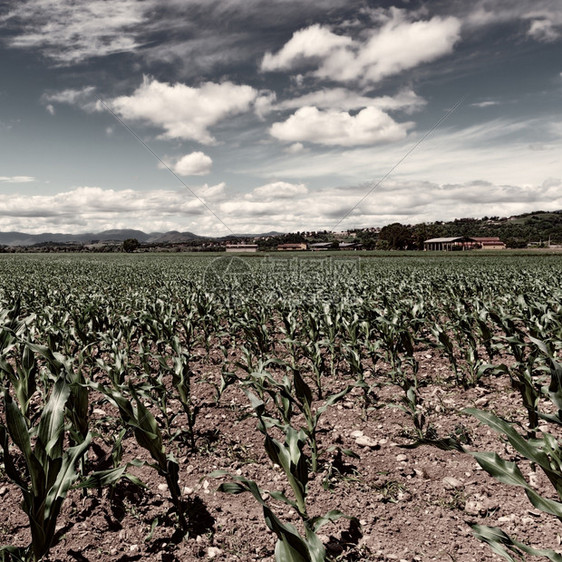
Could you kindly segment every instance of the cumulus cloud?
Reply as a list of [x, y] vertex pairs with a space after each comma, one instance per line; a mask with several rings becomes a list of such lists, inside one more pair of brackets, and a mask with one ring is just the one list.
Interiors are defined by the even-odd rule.
[[[368, 192], [370, 185], [327, 188], [321, 191], [312, 190], [302, 183], [278, 181], [256, 187], [247, 197], [229, 197], [224, 183], [196, 188], [196, 193], [206, 202], [207, 207], [185, 190], [158, 190], [146, 191], [105, 189], [98, 187], [82, 187], [55, 194], [30, 196], [17, 193], [5, 195], [0, 199], [0, 232], [13, 230], [34, 233], [54, 231], [70, 233], [93, 232], [116, 228], [137, 228], [148, 232], [168, 230], [190, 231], [205, 235], [225, 235], [225, 227], [208, 211], [209, 206], [233, 232], [255, 232], [330, 229]], [[562, 208], [562, 185], [560, 179], [545, 176], [539, 183], [530, 185], [500, 184], [483, 180], [445, 183], [391, 178], [378, 187], [373, 195], [365, 199], [338, 228], [380, 226], [396, 221], [407, 223], [489, 215], [492, 207], [495, 214], [507, 216], [538, 209], [555, 210]]]
[[333, 33], [328, 27], [316, 24], [295, 32], [291, 38], [276, 55], [269, 52], [265, 54], [261, 64], [261, 69], [264, 71], [285, 70], [293, 67], [304, 60], [311, 58], [324, 58], [329, 55], [332, 51], [337, 50], [351, 46], [353, 42], [351, 38]]
[[323, 111], [311, 106], [306, 106], [299, 109], [285, 121], [274, 123], [269, 130], [270, 134], [278, 140], [290, 142], [309, 142], [317, 144], [332, 146], [354, 146], [396, 141], [405, 137], [408, 129], [412, 127], [414, 123], [397, 123], [387, 114], [375, 107], [366, 107], [355, 115], [334, 110]]
[[172, 168], [175, 173], [182, 176], [196, 176], [210, 174], [212, 163], [212, 159], [207, 155], [199, 151], [198, 152], [194, 152], [184, 156], [179, 159], [173, 164]]
[[104, 56], [116, 53], [133, 51], [139, 47], [134, 28], [145, 20], [145, 13], [153, 6], [153, 2], [139, 2], [135, 0], [121, 0], [117, 2], [109, 2], [101, 0], [28, 0], [21, 2], [13, 3], [13, 8], [2, 18], [20, 31], [7, 39], [9, 45], [17, 48], [40, 49], [45, 56], [62, 65], [73, 64], [92, 57]]
[[460, 35], [461, 21], [451, 16], [447, 17], [435, 16], [428, 20], [410, 21], [404, 11], [392, 8], [384, 24], [372, 32], [367, 39], [358, 41], [346, 36], [336, 34], [326, 27], [314, 25], [296, 32], [277, 54], [266, 53], [262, 61], [261, 69], [265, 71], [293, 69], [297, 68], [305, 62], [316, 66], [315, 75], [321, 78], [339, 82], [357, 81], [361, 83], [377, 82], [386, 77], [434, 60], [451, 52]]
[[250, 193], [245, 196], [245, 200], [268, 201], [280, 199], [290, 199], [307, 194], [309, 192], [305, 184], [297, 184], [281, 181], [277, 181], [260, 186], [256, 188]]
[[203, 144], [213, 144], [215, 140], [208, 129], [227, 117], [246, 112], [259, 95], [258, 91], [247, 85], [237, 85], [229, 81], [219, 83], [207, 82], [198, 87], [191, 87], [181, 83], [171, 84], [145, 77], [140, 87], [131, 96], [122, 96], [115, 98], [109, 102], [113, 110], [125, 119], [140, 121], [165, 129], [160, 138], [173, 139], [194, 140]]
[[[185, 230], [186, 226], [195, 227], [195, 220], [208, 212], [204, 205], [187, 190], [158, 190], [146, 191], [105, 189], [100, 187], [85, 186], [54, 194], [29, 196], [18, 193], [4, 195], [0, 200], [0, 231], [17, 230], [32, 233], [51, 231], [55, 226], [62, 232], [73, 233], [93, 231], [116, 228], [139, 228], [148, 231], [158, 230], [165, 224], [167, 229]], [[224, 183], [213, 186], [205, 185], [192, 189], [204, 201], [219, 201], [224, 195]]]

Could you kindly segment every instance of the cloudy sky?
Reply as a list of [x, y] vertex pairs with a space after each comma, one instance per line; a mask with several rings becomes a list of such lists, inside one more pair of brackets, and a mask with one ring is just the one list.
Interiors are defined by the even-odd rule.
[[528, 211], [562, 209], [562, 6], [558, 0], [443, 0], [379, 2], [364, 0], [83, 0], [0, 0], [0, 231], [79, 233], [114, 228], [137, 228], [147, 232], [177, 230], [209, 235], [249, 232], [343, 229], [490, 215], [507, 216]]

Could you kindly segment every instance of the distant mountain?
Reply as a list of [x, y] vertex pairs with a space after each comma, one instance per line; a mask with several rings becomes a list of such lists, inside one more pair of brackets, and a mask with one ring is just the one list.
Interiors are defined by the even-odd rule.
[[[165, 233], [151, 233], [145, 242], [148, 243], [160, 244], [161, 243], [180, 243], [187, 242], [195, 240], [202, 240], [207, 238], [203, 237], [190, 232], [169, 231]], [[140, 238], [136, 238], [140, 241]]]
[[197, 240], [225, 240], [231, 238], [249, 238], [259, 236], [273, 236], [281, 233], [253, 234], [235, 234], [228, 237], [215, 238], [200, 236], [190, 232], [169, 231], [164, 233], [156, 232], [146, 233], [142, 231], [133, 229], [112, 229], [96, 233], [71, 234], [53, 233], [30, 234], [19, 232], [0, 232], [0, 245], [9, 246], [29, 246], [52, 243], [57, 244], [87, 244], [109, 242], [122, 242], [127, 239], [133, 238], [144, 244], [182, 243]]

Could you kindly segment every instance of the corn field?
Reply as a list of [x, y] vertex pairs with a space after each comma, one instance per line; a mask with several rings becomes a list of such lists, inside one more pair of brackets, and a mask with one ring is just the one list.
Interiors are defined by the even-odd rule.
[[562, 356], [562, 256], [532, 255], [355, 258], [347, 255], [298, 258], [134, 254], [130, 255], [4, 255], [0, 257], [0, 511], [0, 560], [260, 560], [298, 562], [373, 560], [562, 560]]

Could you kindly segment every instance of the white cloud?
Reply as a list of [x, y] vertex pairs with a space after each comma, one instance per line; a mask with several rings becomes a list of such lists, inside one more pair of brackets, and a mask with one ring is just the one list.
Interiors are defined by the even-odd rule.
[[302, 143], [298, 142], [288, 146], [284, 151], [290, 154], [296, 154], [303, 151], [304, 150], [304, 146]]
[[85, 86], [78, 89], [72, 88], [54, 92], [45, 92], [41, 97], [42, 103], [46, 104], [46, 110], [54, 116], [55, 110], [53, 104], [61, 104], [76, 105], [89, 112], [94, 112], [99, 104], [97, 100], [96, 89], [94, 86]]
[[558, 24], [558, 26], [552, 21], [548, 19], [536, 19], [531, 22], [528, 32], [528, 35], [537, 40], [543, 42], [553, 42], [562, 37], [562, 29]]
[[352, 45], [353, 41], [351, 38], [335, 34], [328, 28], [318, 24], [314, 24], [307, 28], [295, 32], [291, 38], [276, 55], [268, 52], [264, 56], [260, 67], [264, 71], [284, 70], [292, 68], [297, 64], [309, 58], [324, 58], [333, 50], [347, 47]]
[[211, 172], [212, 159], [207, 155], [199, 151], [198, 152], [194, 152], [184, 156], [179, 159], [173, 164], [172, 168], [175, 173], [182, 176], [194, 176], [205, 175]]
[[277, 54], [266, 53], [262, 62], [262, 71], [297, 68], [304, 62], [318, 64], [314, 74], [318, 77], [339, 82], [357, 81], [361, 83], [377, 82], [384, 78], [433, 60], [452, 52], [455, 43], [459, 40], [461, 23], [457, 18], [436, 16], [428, 20], [409, 21], [404, 11], [391, 9], [390, 14], [383, 25], [372, 32], [366, 40], [357, 41], [345, 36], [335, 34], [325, 27], [314, 25], [297, 32], [292, 37]]
[[541, 119], [515, 120], [501, 119], [491, 120], [462, 129], [454, 128], [441, 128], [433, 132], [416, 148], [416, 144], [424, 133], [419, 129], [402, 140], [392, 143], [361, 147], [350, 147], [343, 150], [334, 149], [321, 152], [310, 150], [305, 153], [281, 153], [273, 160], [259, 162], [239, 168], [238, 172], [250, 175], [257, 175], [270, 180], [282, 177], [287, 181], [306, 181], [309, 186], [327, 186], [357, 184], [383, 177], [399, 162], [398, 166], [392, 173], [392, 177], [439, 183], [465, 183], [481, 177], [496, 185], [540, 185], [545, 177], [560, 177], [560, 158], [556, 156], [562, 153], [562, 123], [550, 117]]
[[309, 142], [331, 146], [353, 146], [395, 141], [405, 137], [408, 129], [412, 127], [412, 123], [397, 123], [387, 114], [375, 107], [366, 107], [355, 115], [334, 110], [323, 111], [311, 106], [306, 106], [299, 109], [285, 121], [274, 123], [270, 129], [270, 134], [279, 140], [290, 142]]
[[[208, 211], [209, 206], [233, 232], [266, 232], [272, 230], [290, 231], [333, 228], [346, 212], [370, 190], [370, 185], [330, 188], [319, 191], [309, 189], [302, 183], [278, 181], [256, 187], [247, 197], [229, 196], [224, 183], [211, 186], [205, 185], [193, 189], [208, 207], [184, 189], [143, 191], [102, 189], [98, 187], [80, 187], [66, 192], [33, 196], [17, 193], [4, 195], [0, 200], [0, 231], [20, 231], [34, 233], [54, 231], [70, 233], [93, 232], [116, 228], [137, 228], [146, 232], [177, 230], [209, 235], [229, 234], [223, 224]], [[389, 179], [375, 189], [338, 228], [382, 225], [397, 221], [407, 223], [450, 219], [469, 216], [478, 217], [493, 214], [506, 216], [539, 209], [556, 210], [562, 208], [562, 186], [560, 178], [545, 176], [536, 184], [504, 184], [480, 180], [444, 183], [411, 179]]]
[[104, 0], [29, 0], [12, 4], [16, 5], [2, 19], [18, 27], [20, 31], [7, 39], [9, 45], [17, 48], [40, 49], [43, 54], [59, 64], [72, 64], [93, 57], [134, 50], [139, 47], [133, 28], [144, 21], [145, 13], [153, 6], [152, 2], [139, 2], [135, 0], [119, 0], [119, 2], [108, 2]]
[[250, 193], [245, 196], [245, 200], [268, 201], [282, 199], [293, 199], [298, 196], [306, 195], [308, 191], [307, 187], [303, 184], [295, 184], [282, 181], [278, 181], [257, 187]]
[[[116, 228], [139, 228], [148, 232], [162, 229], [186, 230], [197, 227], [195, 220], [208, 213], [204, 205], [186, 189], [141, 191], [131, 190], [116, 190], [85, 186], [62, 192], [48, 195], [4, 194], [0, 200], [0, 231], [17, 230], [30, 233], [52, 232], [55, 227], [59, 232], [76, 233]], [[224, 196], [224, 183], [213, 186], [206, 185], [193, 188], [198, 197], [207, 201], [220, 201]], [[220, 223], [214, 226], [217, 230], [221, 228]]]
[[470, 104], [472, 105], [470, 106], [481, 108], [489, 107], [499, 105], [499, 101], [490, 100], [486, 100], [484, 101]]
[[125, 119], [138, 120], [151, 124], [165, 130], [160, 138], [173, 139], [194, 140], [203, 144], [212, 144], [216, 141], [208, 129], [227, 117], [246, 112], [259, 95], [258, 91], [248, 85], [237, 85], [229, 81], [221, 83], [206, 82], [197, 88], [178, 83], [173, 85], [146, 77], [140, 87], [130, 96], [122, 96], [115, 98], [109, 102], [113, 110]]
[[325, 88], [297, 97], [288, 99], [271, 106], [271, 110], [282, 110], [299, 108], [305, 106], [312, 106], [322, 109], [335, 109], [346, 111], [372, 106], [385, 111], [403, 110], [410, 114], [420, 109], [426, 104], [425, 100], [417, 95], [413, 90], [407, 88], [400, 91], [394, 96], [369, 97], [345, 88]]
[[204, 184], [204, 185], [195, 189], [196, 194], [200, 197], [206, 201], [210, 201], [215, 202], [224, 200], [227, 195], [226, 190], [226, 182], [221, 182], [215, 185], [209, 186], [208, 184]]
[[472, 3], [465, 3], [468, 9], [462, 21], [468, 26], [481, 27], [508, 22], [521, 21], [528, 22], [527, 36], [535, 40], [543, 42], [551, 42], [559, 40], [562, 36], [562, 15], [559, 0], [519, 0], [515, 2], [511, 0], [496, 0], [492, 3], [487, 0], [478, 0]]
[[26, 176], [0, 176], [0, 182], [5, 183], [27, 183], [36, 181], [36, 177]]

